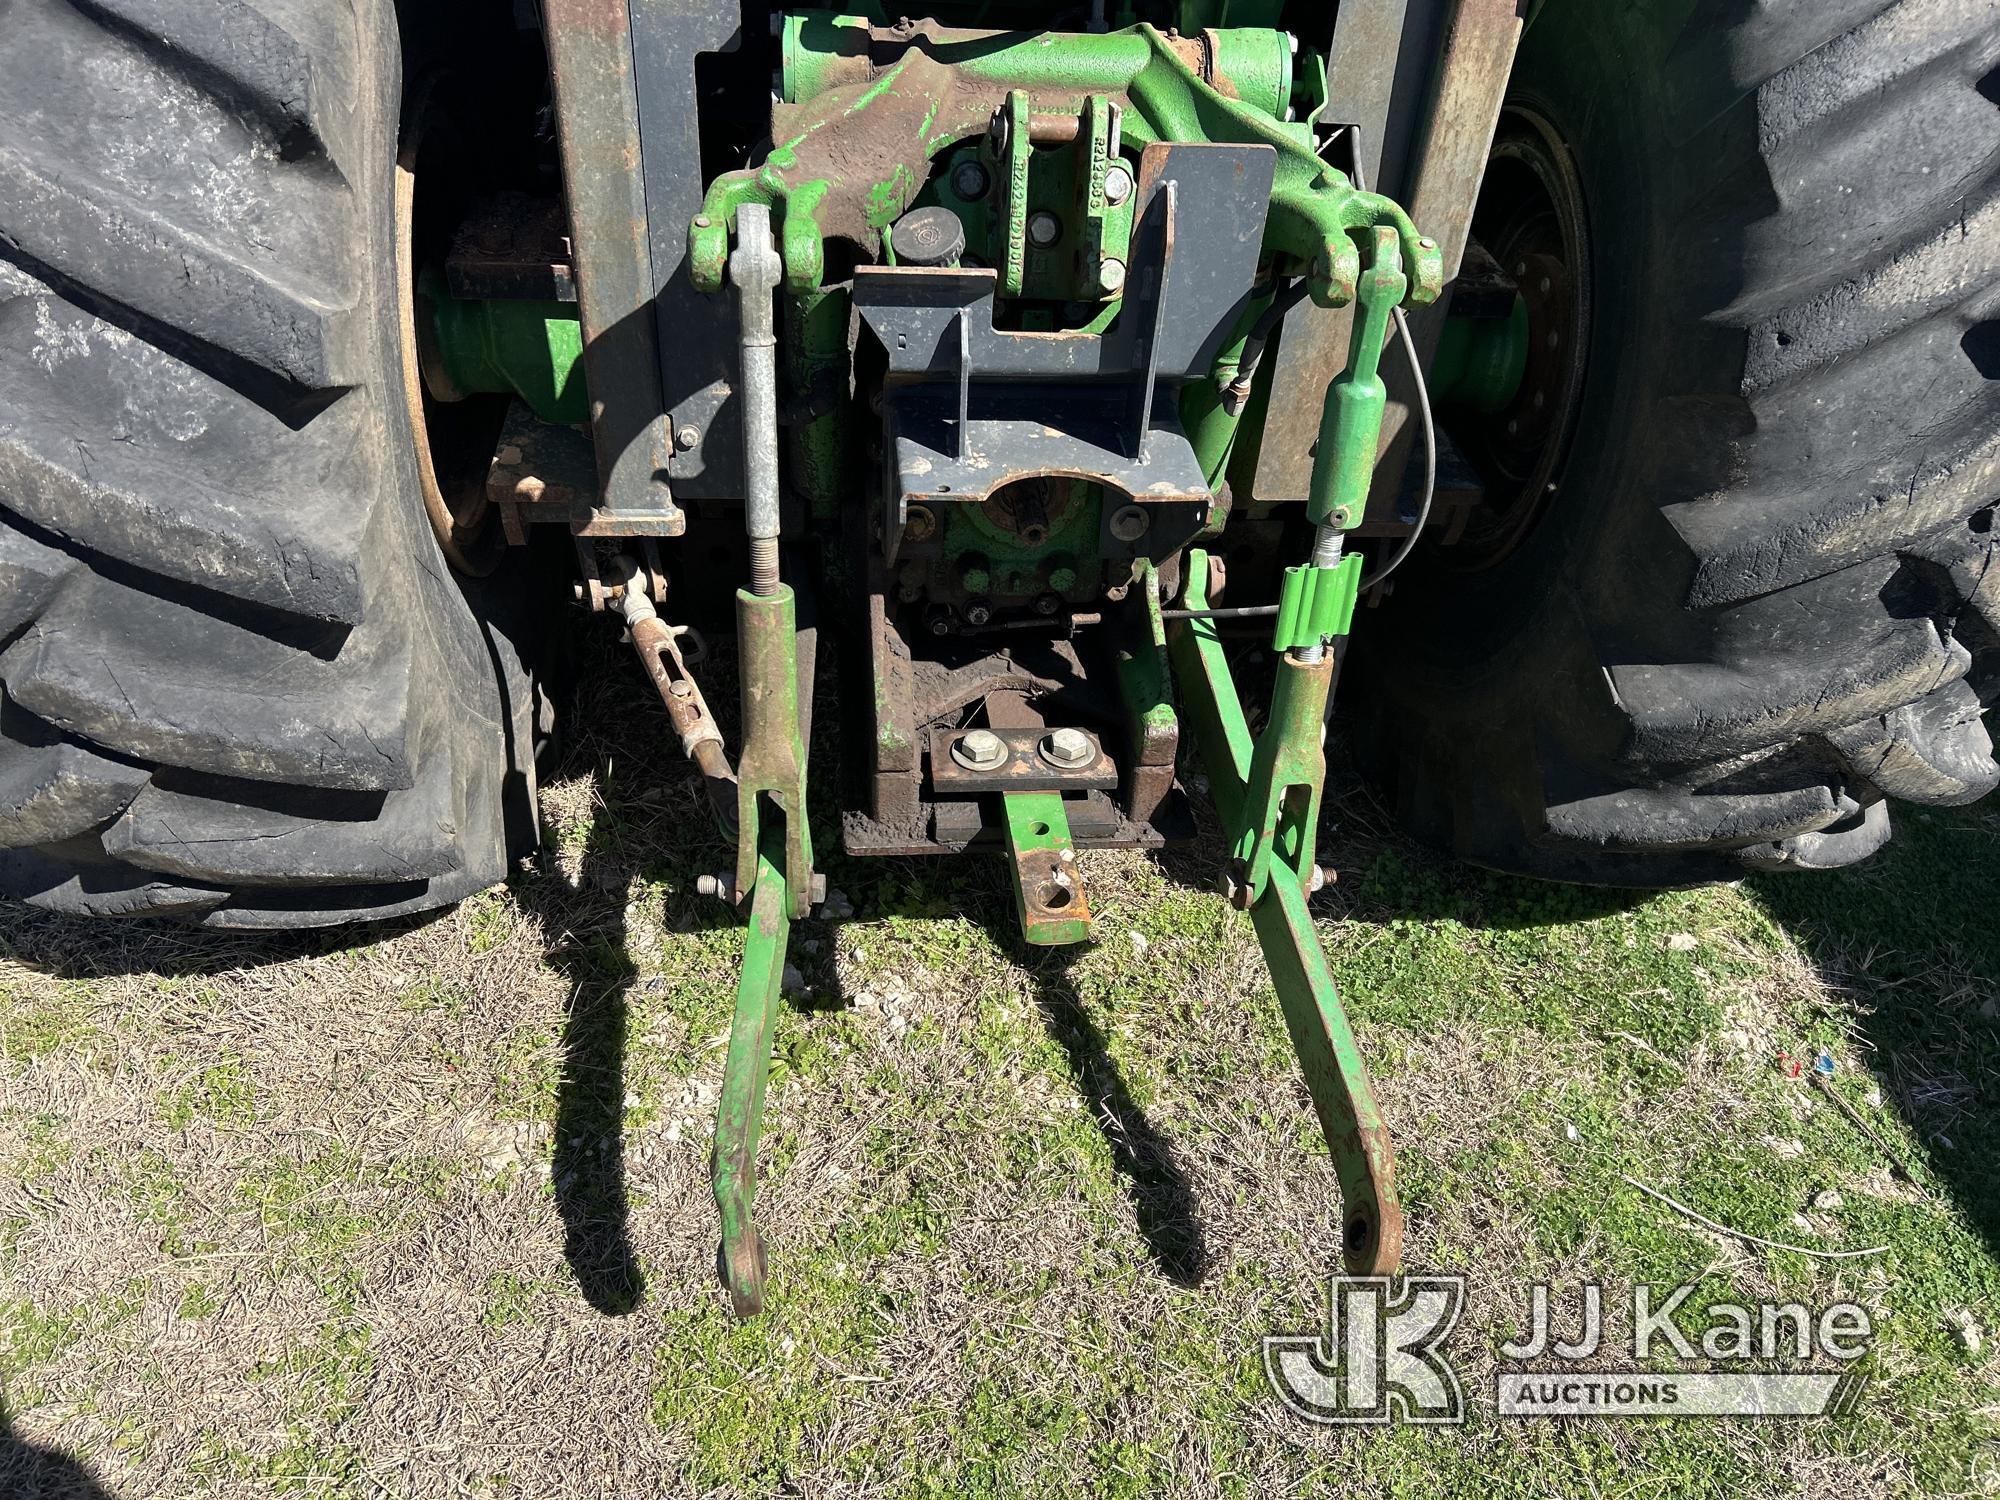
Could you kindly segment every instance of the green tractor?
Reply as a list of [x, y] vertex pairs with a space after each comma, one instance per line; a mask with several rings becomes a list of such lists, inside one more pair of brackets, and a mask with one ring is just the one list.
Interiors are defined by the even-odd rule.
[[[815, 849], [881, 857], [985, 851], [1006, 861], [1026, 943], [1089, 940], [1088, 851], [1187, 838], [1199, 794], [1224, 829], [1217, 889], [1254, 924], [1343, 1189], [1346, 1268], [1394, 1271], [1402, 1234], [1390, 1145], [1311, 923], [1325, 738], [1337, 685], [1345, 743], [1411, 832], [1473, 862], [1559, 880], [1657, 887], [1856, 862], [1889, 838], [1890, 802], [1967, 803], [2000, 779], [1980, 714], [2000, 686], [2000, 218], [2000, 11], [1928, 0], [1339, 0], [1091, 0], [1066, 7], [944, 0], [920, 17], [705, 0], [526, 0], [445, 8], [376, 0], [16, 0], [0, 91], [0, 892], [51, 911], [282, 930], [436, 909], [500, 881], [537, 846], [536, 760], [557, 726], [563, 640], [580, 610], [625, 633], [638, 656], [631, 734], [677, 734], [735, 860], [700, 883], [747, 933], [713, 1162], [725, 1279], [739, 1312], [760, 1307], [765, 1264], [752, 1217], [758, 1126], [788, 930], [823, 890]], [[741, 714], [712, 716], [700, 683], [702, 639], [731, 654]], [[837, 776], [807, 778], [814, 741], [836, 745]]]

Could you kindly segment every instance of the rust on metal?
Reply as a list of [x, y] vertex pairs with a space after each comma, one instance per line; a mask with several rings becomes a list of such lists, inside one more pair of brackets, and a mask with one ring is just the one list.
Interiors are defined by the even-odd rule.
[[1092, 735], [1092, 757], [1081, 766], [1066, 768], [1051, 763], [1041, 752], [1041, 743], [1048, 732], [1042, 728], [995, 728], [988, 731], [1003, 741], [1008, 757], [999, 767], [979, 771], [961, 764], [950, 751], [965, 731], [935, 726], [930, 733], [931, 785], [940, 796], [966, 796], [997, 791], [1111, 790], [1119, 785], [1118, 765]]
[[726, 753], [723, 738], [680, 649], [674, 630], [656, 616], [635, 620], [629, 625], [632, 643], [680, 738], [683, 753], [694, 763], [704, 778], [712, 807], [725, 833], [735, 834], [737, 817], [737, 782]]
[[[1455, 0], [1435, 72], [1427, 131], [1410, 164], [1409, 214], [1439, 243], [1447, 286], [1458, 273], [1523, 24], [1524, 0]], [[1309, 484], [1323, 391], [1343, 364], [1351, 333], [1352, 308], [1324, 309], [1307, 302], [1287, 315], [1275, 366], [1253, 487], [1258, 502], [1305, 499]], [[1395, 503], [1410, 450], [1413, 393], [1402, 360], [1388, 360], [1382, 370], [1390, 394], [1378, 448], [1378, 467], [1362, 534], [1399, 534], [1409, 529], [1397, 518]], [[1407, 322], [1427, 367], [1448, 310], [1449, 292], [1429, 308], [1412, 312]], [[1363, 140], [1363, 155], [1382, 150], [1381, 142]], [[1337, 43], [1334, 54], [1336, 73], [1343, 51]]]
[[626, 0], [543, 0], [542, 11], [554, 92], [566, 197], [576, 256], [575, 272], [601, 505], [581, 534], [679, 535], [686, 525], [663, 481], [674, 451], [665, 411], [651, 313], [655, 291], [643, 179], [630, 19]]

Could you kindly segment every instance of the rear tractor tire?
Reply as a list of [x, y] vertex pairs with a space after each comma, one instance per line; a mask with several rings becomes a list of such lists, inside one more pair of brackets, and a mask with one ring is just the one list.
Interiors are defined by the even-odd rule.
[[436, 908], [500, 880], [533, 838], [530, 681], [515, 647], [444, 558], [425, 512], [419, 444], [406, 394], [395, 186], [403, 58], [390, 4], [303, 5], [271, 0], [23, 0], [8, 11], [9, 46], [0, 52], [0, 825], [0, 893], [54, 910], [95, 915], [169, 914], [231, 929], [309, 926]]

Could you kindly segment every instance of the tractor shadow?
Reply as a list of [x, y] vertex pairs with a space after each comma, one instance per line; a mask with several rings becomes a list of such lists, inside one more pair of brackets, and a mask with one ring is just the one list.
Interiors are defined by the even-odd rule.
[[[562, 1036], [552, 1175], [571, 1273], [589, 1304], [608, 1317], [630, 1313], [644, 1301], [645, 1282], [631, 1236], [623, 1131], [627, 1039], [648, 977], [633, 952], [625, 905], [634, 875], [671, 889], [665, 914], [671, 934], [739, 928], [742, 921], [721, 902], [691, 894], [697, 876], [731, 867], [734, 847], [716, 830], [697, 777], [650, 700], [652, 688], [608, 627], [580, 644], [577, 700], [566, 719], [575, 729], [546, 779], [551, 785], [590, 788], [588, 828], [573, 878], [543, 874], [514, 884], [514, 900], [541, 928], [547, 957], [570, 981], [570, 999]], [[1189, 1178], [1171, 1144], [1139, 1105], [1106, 1044], [1099, 1001], [1086, 994], [1073, 972], [1079, 950], [1040, 950], [1023, 944], [996, 859], [855, 860], [839, 852], [837, 827], [825, 821], [813, 829], [818, 864], [834, 889], [871, 917], [955, 914], [976, 920], [1021, 966], [1043, 1025], [1062, 1050], [1082, 1103], [1105, 1140], [1151, 1260], [1177, 1286], [1199, 1285], [1210, 1262]], [[801, 972], [806, 996], [785, 999], [795, 1009], [832, 1012], [852, 1005], [838, 972], [839, 923], [818, 916], [794, 925], [788, 961]], [[729, 744], [738, 744], [736, 687], [726, 646], [697, 668], [703, 691]], [[836, 786], [836, 749], [822, 736], [810, 770], [815, 785]], [[822, 671], [816, 717], [834, 724], [832, 674]], [[544, 864], [565, 835], [544, 806]], [[733, 992], [734, 968], [711, 976]]]
[[30, 1443], [16, 1436], [0, 1407], [0, 1494], [55, 1500], [117, 1500], [115, 1492], [102, 1483], [88, 1466], [58, 1449]]

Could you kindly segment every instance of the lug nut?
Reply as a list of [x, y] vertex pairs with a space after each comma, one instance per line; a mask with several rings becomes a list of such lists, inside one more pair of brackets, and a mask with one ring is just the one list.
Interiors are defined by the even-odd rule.
[[990, 183], [989, 175], [983, 165], [975, 160], [966, 160], [956, 165], [951, 176], [951, 185], [954, 192], [961, 200], [978, 201], [986, 196]]
[[976, 729], [963, 734], [951, 747], [952, 758], [966, 769], [983, 772], [998, 769], [1009, 757], [1008, 745], [998, 734], [986, 729]]
[[1052, 212], [1038, 211], [1029, 216], [1027, 224], [1027, 236], [1030, 243], [1039, 248], [1047, 248], [1054, 245], [1060, 238], [1062, 233], [1061, 221]]
[[1061, 769], [1077, 769], [1087, 764], [1095, 758], [1095, 747], [1089, 735], [1075, 728], [1062, 728], [1043, 737], [1038, 747], [1041, 757], [1050, 764]]
[[1113, 537], [1122, 542], [1133, 542], [1143, 536], [1149, 528], [1150, 523], [1146, 510], [1136, 505], [1128, 505], [1115, 512], [1110, 520], [1110, 530]]
[[1124, 203], [1130, 196], [1134, 185], [1129, 168], [1121, 162], [1114, 162], [1107, 167], [1104, 188], [1106, 201], [1113, 206]]

